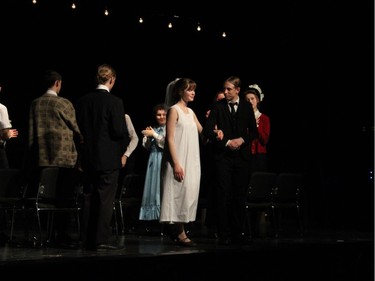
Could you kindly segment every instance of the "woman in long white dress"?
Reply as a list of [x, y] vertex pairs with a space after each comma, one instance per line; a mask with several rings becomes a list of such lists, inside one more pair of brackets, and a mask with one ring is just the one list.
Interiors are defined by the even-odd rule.
[[200, 185], [201, 173], [199, 135], [202, 131], [202, 127], [193, 110], [188, 107], [188, 103], [194, 100], [195, 95], [196, 83], [192, 80], [188, 78], [181, 78], [176, 80], [167, 87], [167, 93], [166, 102], [172, 101], [173, 105], [168, 109], [167, 115], [166, 132], [166, 140], [161, 168], [161, 191], [162, 195], [160, 221], [161, 223], [172, 224], [175, 226], [174, 235], [174, 241], [178, 244], [184, 246], [194, 246], [195, 244], [187, 235], [185, 231], [184, 224], [195, 221], [196, 217]]

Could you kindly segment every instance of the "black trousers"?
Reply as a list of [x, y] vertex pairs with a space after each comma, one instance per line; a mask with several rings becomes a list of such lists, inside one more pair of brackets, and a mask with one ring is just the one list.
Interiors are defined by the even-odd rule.
[[8, 169], [9, 167], [8, 159], [7, 156], [6, 151], [4, 145], [0, 144], [0, 168], [3, 169]]
[[83, 242], [86, 248], [93, 248], [100, 244], [107, 244], [111, 243], [112, 231], [111, 223], [113, 212], [113, 201], [114, 201], [118, 185], [119, 170], [101, 171], [87, 171], [84, 175], [84, 194], [83, 217]]
[[246, 194], [248, 187], [248, 181], [250, 169], [250, 162], [243, 159], [239, 153], [232, 153], [216, 162], [216, 206], [218, 226], [218, 235], [220, 239], [237, 238], [241, 237], [244, 230], [244, 224], [246, 216], [246, 205], [245, 207]]

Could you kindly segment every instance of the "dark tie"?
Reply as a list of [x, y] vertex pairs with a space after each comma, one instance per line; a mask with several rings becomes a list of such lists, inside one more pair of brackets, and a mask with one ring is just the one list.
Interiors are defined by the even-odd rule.
[[237, 102], [233, 103], [229, 103], [229, 104], [231, 108], [231, 115], [234, 116], [236, 112], [234, 106], [238, 104]]

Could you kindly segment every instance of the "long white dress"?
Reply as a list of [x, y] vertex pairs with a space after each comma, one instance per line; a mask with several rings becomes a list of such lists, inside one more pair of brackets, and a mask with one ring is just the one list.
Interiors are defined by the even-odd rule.
[[178, 120], [176, 124], [174, 139], [178, 159], [180, 164], [184, 170], [184, 180], [181, 182], [175, 180], [172, 166], [170, 161], [170, 157], [168, 145], [165, 145], [161, 169], [161, 191], [162, 195], [160, 219], [160, 223], [173, 223], [177, 222], [184, 223], [195, 221], [196, 217], [200, 185], [201, 173], [199, 138], [198, 129], [194, 120], [194, 113], [189, 107], [187, 114], [176, 104], [171, 107], [176, 109], [178, 114]]

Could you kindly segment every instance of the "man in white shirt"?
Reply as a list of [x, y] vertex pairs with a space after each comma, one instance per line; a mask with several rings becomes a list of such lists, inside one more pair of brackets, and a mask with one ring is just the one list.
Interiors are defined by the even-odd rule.
[[[16, 138], [18, 135], [18, 130], [13, 128], [12, 127], [11, 122], [9, 118], [8, 111], [6, 106], [0, 103], [0, 168], [9, 168], [9, 164], [7, 156], [5, 149], [6, 141], [7, 141], [12, 138]], [[0, 93], [2, 88], [0, 83]]]

